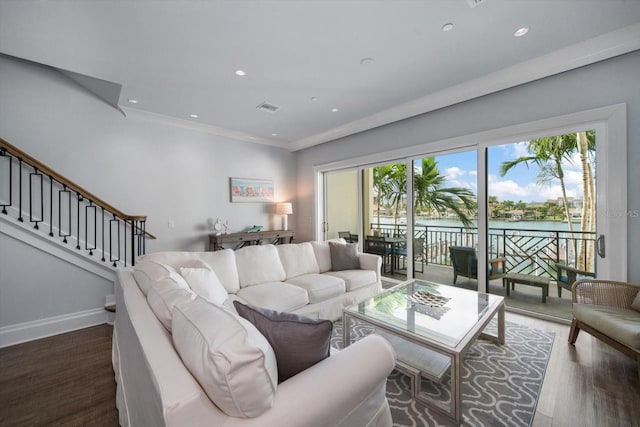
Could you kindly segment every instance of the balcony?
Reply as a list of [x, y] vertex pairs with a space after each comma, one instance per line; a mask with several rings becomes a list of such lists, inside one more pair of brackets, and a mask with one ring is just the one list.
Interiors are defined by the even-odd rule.
[[[489, 281], [489, 293], [504, 296], [508, 307], [535, 312], [563, 319], [571, 319], [571, 293], [565, 289], [558, 295], [555, 263], [562, 263], [582, 266], [585, 270], [595, 272], [595, 233], [588, 232], [548, 230], [535, 228], [535, 222], [531, 222], [532, 228], [489, 228], [488, 239], [488, 258], [506, 257], [506, 272], [546, 277], [550, 278], [549, 293], [544, 304], [541, 300], [542, 288], [517, 284], [508, 297], [500, 279]], [[477, 247], [477, 227], [415, 225], [414, 237], [424, 239], [424, 252], [416, 258], [414, 269], [416, 278], [447, 284], [453, 284], [453, 271], [449, 253], [449, 246], [460, 246]], [[406, 237], [406, 224], [370, 224], [373, 231], [381, 235]], [[394, 261], [398, 268], [394, 270], [394, 274], [384, 273], [385, 277], [402, 280], [406, 278], [406, 269], [402, 269], [405, 260], [397, 256]], [[477, 290], [477, 280], [459, 276], [455, 286]]]

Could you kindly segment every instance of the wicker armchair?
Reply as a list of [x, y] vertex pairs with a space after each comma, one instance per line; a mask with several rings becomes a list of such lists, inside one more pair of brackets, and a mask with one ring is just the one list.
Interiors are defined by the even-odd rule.
[[620, 351], [637, 360], [638, 364], [638, 372], [640, 376], [640, 312], [635, 310], [630, 306], [640, 291], [640, 286], [623, 282], [593, 279], [575, 281], [572, 288], [573, 312], [573, 318], [569, 335], [569, 344], [575, 344], [579, 331], [583, 330]]

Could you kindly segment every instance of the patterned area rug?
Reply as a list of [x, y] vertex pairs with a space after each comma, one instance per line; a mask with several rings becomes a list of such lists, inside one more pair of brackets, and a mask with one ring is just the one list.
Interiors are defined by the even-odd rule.
[[[462, 412], [465, 426], [531, 426], [554, 338], [554, 334], [532, 329], [525, 326], [506, 322], [505, 346], [499, 346], [492, 342], [481, 339], [477, 339], [463, 358]], [[410, 398], [410, 378], [394, 370], [388, 378], [387, 385], [387, 396], [391, 409], [394, 426], [447, 426], [452, 424], [443, 416]], [[450, 380], [447, 374], [440, 385], [423, 378], [422, 389], [434, 398], [445, 401], [450, 399], [449, 386]], [[353, 322], [351, 337], [356, 340], [373, 332], [373, 328], [367, 325]], [[342, 321], [337, 321], [334, 325], [332, 340], [332, 347], [342, 349]], [[487, 332], [495, 335], [496, 325], [493, 321], [487, 328]]]

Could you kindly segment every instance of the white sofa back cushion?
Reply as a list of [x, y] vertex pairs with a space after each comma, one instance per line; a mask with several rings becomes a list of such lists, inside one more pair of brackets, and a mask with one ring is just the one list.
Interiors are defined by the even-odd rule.
[[219, 305], [224, 303], [228, 297], [228, 293], [213, 270], [209, 267], [205, 268], [195, 268], [181, 267], [180, 272], [192, 290], [198, 295], [208, 301]]
[[200, 384], [213, 403], [229, 416], [247, 418], [257, 417], [271, 408], [277, 384], [277, 364], [273, 350], [267, 341], [251, 323], [237, 316], [224, 307], [209, 303], [200, 297], [192, 302], [176, 308], [173, 321], [173, 339], [175, 347], [185, 365]]
[[134, 268], [134, 276], [142, 292], [146, 296], [153, 283], [169, 276], [172, 271], [175, 272], [175, 269], [155, 261], [146, 260], [137, 263]]
[[315, 274], [319, 273], [319, 268], [312, 245], [308, 242], [296, 244], [285, 244], [276, 246], [280, 259], [286, 275], [286, 279], [288, 279], [307, 274]]
[[236, 263], [235, 252], [229, 249], [217, 251], [200, 253], [202, 260], [208, 264], [215, 272], [220, 281], [224, 286], [228, 293], [235, 294], [240, 289], [239, 282], [239, 278]]
[[164, 278], [154, 282], [147, 292], [147, 301], [150, 307], [160, 322], [164, 325], [167, 330], [171, 331], [172, 325], [172, 319], [175, 307], [181, 304], [189, 303], [195, 299], [196, 295], [189, 287], [185, 280], [178, 274], [174, 271]]
[[[177, 270], [181, 267], [197, 267], [193, 262], [198, 260], [207, 264], [213, 269], [229, 294], [239, 291], [239, 282], [235, 260], [235, 256], [234, 251], [227, 249], [227, 250], [212, 252], [161, 252], [151, 253], [138, 257], [134, 270], [138, 269], [138, 266], [148, 262], [154, 262], [163, 265], [167, 265], [172, 267]], [[154, 270], [153, 274], [157, 274]]]
[[[312, 241], [311, 244], [314, 251], [315, 255], [319, 268], [319, 273], [324, 273], [332, 269], [330, 249], [329, 246], [328, 241]], [[345, 240], [341, 238], [336, 239], [331, 239], [330, 241], [342, 243], [346, 244]]]
[[286, 277], [285, 271], [280, 260], [278, 252], [274, 245], [257, 245], [241, 248], [235, 252], [236, 264], [241, 288], [265, 282], [277, 282], [284, 281]]

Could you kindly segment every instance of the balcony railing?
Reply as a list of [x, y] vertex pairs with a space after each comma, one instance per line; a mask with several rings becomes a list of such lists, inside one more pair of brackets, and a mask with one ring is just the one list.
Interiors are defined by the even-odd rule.
[[[488, 258], [507, 257], [507, 270], [514, 273], [523, 273], [556, 278], [555, 263], [565, 263], [571, 265], [584, 265], [587, 271], [596, 272], [594, 251], [596, 236], [594, 232], [565, 231], [534, 229], [498, 228], [488, 228]], [[462, 246], [477, 247], [478, 233], [476, 227], [427, 225], [414, 225], [414, 238], [424, 238], [425, 244], [423, 258], [427, 264], [451, 266], [448, 246]], [[407, 227], [403, 224], [379, 224], [372, 223], [371, 229], [383, 235], [406, 237]], [[582, 254], [582, 264], [577, 258], [578, 254]]]
[[34, 232], [47, 233], [50, 238], [59, 238], [63, 244], [75, 244], [75, 250], [84, 251], [87, 255], [98, 257], [103, 262], [110, 262], [112, 267], [134, 265], [136, 256], [146, 253], [146, 238], [156, 238], [145, 230], [146, 216], [128, 215], [117, 209], [61, 175], [34, 158], [0, 138], [0, 215], [13, 216], [18, 223], [32, 224]]

